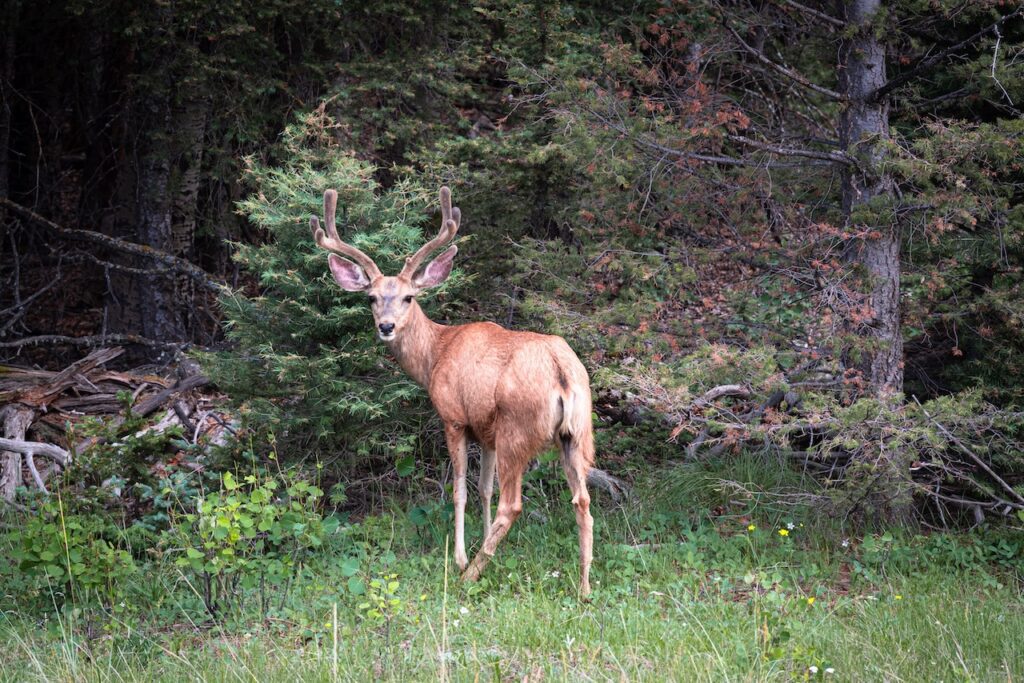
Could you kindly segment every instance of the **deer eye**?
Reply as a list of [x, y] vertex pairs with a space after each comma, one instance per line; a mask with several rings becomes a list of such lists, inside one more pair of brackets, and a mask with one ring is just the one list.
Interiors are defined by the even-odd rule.
[[377, 299], [375, 295], [370, 295], [368, 298], [369, 302], [371, 305], [375, 303], [376, 303]]
[[414, 297], [412, 295], [408, 295], [404, 297], [404, 302], [408, 304], [412, 302]]

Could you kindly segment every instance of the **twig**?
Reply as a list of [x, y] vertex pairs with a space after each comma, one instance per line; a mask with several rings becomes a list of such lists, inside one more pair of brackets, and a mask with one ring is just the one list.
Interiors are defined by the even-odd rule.
[[49, 492], [45, 485], [43, 480], [34, 462], [34, 457], [32, 453], [25, 453], [25, 459], [31, 474], [37, 486], [43, 494], [49, 495]]
[[999, 49], [1002, 37], [997, 25], [993, 29], [996, 36], [996, 42], [994, 47], [993, 56], [991, 67], [991, 77], [1000, 89], [1003, 95], [1012, 108], [1015, 104], [998, 78], [996, 72], [997, 62]]
[[40, 297], [61, 281], [62, 277], [58, 266], [56, 275], [45, 285], [27, 298], [12, 306], [0, 312], [0, 316], [10, 313], [11, 317], [0, 328], [0, 334], [4, 334], [16, 324], [29, 310], [28, 305]]
[[786, 4], [814, 17], [822, 20], [834, 26], [841, 28], [845, 28], [848, 24], [840, 19], [828, 14], [799, 3], [794, 0], [781, 0]]
[[725, 28], [729, 31], [744, 50], [755, 57], [764, 64], [793, 81], [813, 91], [837, 101], [845, 101], [847, 98], [837, 91], [818, 85], [794, 70], [784, 66], [770, 59], [759, 50], [745, 42], [741, 36], [729, 25], [725, 23]]

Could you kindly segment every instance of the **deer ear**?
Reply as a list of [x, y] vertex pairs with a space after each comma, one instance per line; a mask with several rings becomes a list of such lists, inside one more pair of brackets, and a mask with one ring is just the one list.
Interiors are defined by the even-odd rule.
[[453, 267], [453, 260], [457, 252], [457, 247], [453, 245], [433, 260], [421, 271], [413, 278], [413, 284], [418, 288], [423, 289], [435, 286], [444, 281], [449, 275]]
[[336, 282], [345, 290], [351, 292], [357, 292], [364, 291], [370, 286], [370, 281], [363, 269], [351, 261], [331, 253], [328, 257], [330, 270]]

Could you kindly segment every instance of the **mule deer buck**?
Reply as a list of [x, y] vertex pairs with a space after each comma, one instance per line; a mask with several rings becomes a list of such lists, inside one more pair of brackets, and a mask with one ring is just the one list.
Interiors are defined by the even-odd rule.
[[[410, 377], [426, 390], [444, 425], [447, 445], [454, 470], [455, 558], [464, 580], [476, 580], [522, 510], [521, 488], [524, 469], [547, 446], [555, 442], [561, 450], [561, 461], [571, 492], [578, 526], [581, 570], [580, 593], [590, 594], [589, 571], [592, 558], [592, 518], [586, 480], [594, 459], [589, 377], [582, 363], [561, 337], [507, 330], [490, 321], [448, 326], [430, 321], [416, 302], [417, 294], [444, 281], [451, 272], [457, 249], [453, 244], [421, 269], [426, 258], [452, 241], [460, 226], [461, 211], [452, 207], [450, 189], [441, 187], [442, 226], [437, 236], [408, 258], [398, 276], [384, 276], [370, 257], [340, 239], [335, 224], [337, 192], [328, 189], [323, 196], [326, 233], [315, 216], [310, 220], [317, 245], [331, 252], [327, 263], [336, 282], [346, 291], [367, 293], [377, 332]], [[479, 484], [485, 532], [484, 543], [471, 564], [467, 558], [464, 537], [464, 513], [466, 501], [467, 446], [472, 438], [482, 449]], [[496, 466], [500, 490], [496, 517], [492, 523], [490, 505]]]

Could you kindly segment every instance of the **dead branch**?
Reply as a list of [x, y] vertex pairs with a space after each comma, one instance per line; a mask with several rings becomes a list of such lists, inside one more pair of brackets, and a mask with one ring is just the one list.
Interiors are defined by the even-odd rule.
[[826, 22], [839, 28], [845, 28], [847, 23], [831, 15], [812, 8], [792, 0], [780, 0], [784, 3], [808, 15]]
[[49, 495], [49, 492], [45, 485], [44, 481], [37, 468], [34, 461], [34, 457], [32, 453], [26, 453], [25, 458], [27, 465], [34, 480], [37, 486], [42, 493]]
[[110, 248], [120, 252], [143, 257], [155, 262], [162, 269], [185, 274], [201, 286], [218, 294], [227, 291], [226, 287], [215, 280], [212, 276], [190, 262], [186, 260], [160, 250], [93, 231], [63, 227], [28, 208], [6, 198], [0, 197], [0, 205], [15, 215], [48, 229], [66, 239], [84, 241]]
[[749, 44], [729, 25], [725, 23], [725, 28], [732, 34], [743, 50], [755, 57], [760, 62], [798, 84], [813, 91], [837, 101], [845, 101], [846, 99], [842, 94], [817, 84], [793, 69], [784, 66], [770, 59], [759, 50]]
[[789, 147], [770, 143], [761, 142], [741, 135], [729, 134], [726, 138], [732, 141], [750, 147], [782, 156], [791, 156], [802, 157], [849, 165], [855, 165], [855, 161], [848, 155], [838, 151], [831, 152]]
[[65, 467], [72, 461], [72, 454], [56, 445], [38, 442], [33, 442], [4, 438], [0, 438], [0, 450], [20, 453], [26, 455], [40, 455], [50, 459]]
[[750, 390], [742, 385], [735, 384], [729, 385], [720, 385], [709, 390], [699, 399], [694, 403], [705, 404], [726, 396], [735, 396], [746, 399], [751, 396]]
[[0, 342], [0, 348], [20, 348], [26, 346], [46, 344], [81, 346], [102, 346], [110, 344], [136, 344], [153, 348], [184, 347], [188, 343], [183, 341], [172, 342], [155, 340], [132, 334], [108, 334], [79, 337], [73, 337], [62, 335], [40, 335], [7, 342]]
[[1024, 496], [1021, 495], [995, 472], [995, 471], [943, 425], [929, 414], [915, 397], [915, 402], [921, 408], [922, 412], [950, 442], [957, 450], [965, 455], [969, 458], [994, 480], [1013, 498], [1020, 504], [1024, 504]]

